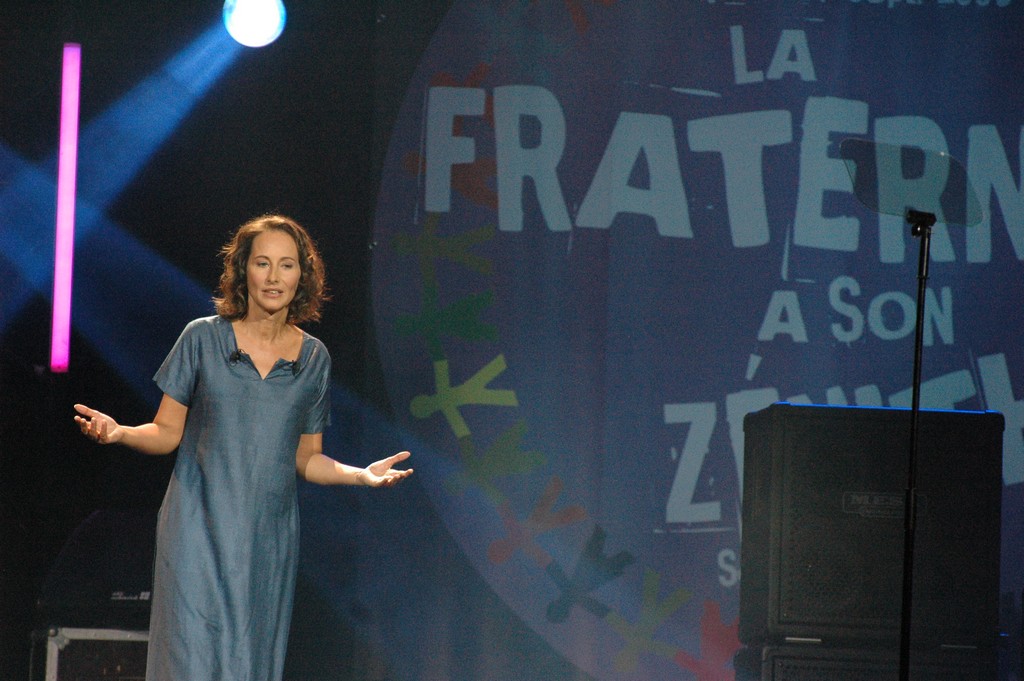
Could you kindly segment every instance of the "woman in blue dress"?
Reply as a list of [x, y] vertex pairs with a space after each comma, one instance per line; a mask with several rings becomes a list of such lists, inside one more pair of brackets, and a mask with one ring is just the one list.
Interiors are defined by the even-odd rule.
[[224, 263], [215, 316], [189, 322], [154, 378], [164, 395], [153, 422], [129, 428], [85, 405], [75, 405], [77, 423], [86, 436], [101, 444], [118, 443], [147, 454], [179, 453], [159, 515], [146, 681], [276, 681], [281, 679], [294, 596], [299, 529], [295, 473], [314, 483], [389, 486], [413, 473], [392, 467], [410, 456], [404, 451], [361, 469], [335, 461], [322, 453], [322, 434], [329, 421], [330, 357], [324, 345], [296, 325], [318, 319], [325, 296], [324, 265], [311, 239], [299, 224], [284, 216], [268, 215], [245, 223], [223, 249]]

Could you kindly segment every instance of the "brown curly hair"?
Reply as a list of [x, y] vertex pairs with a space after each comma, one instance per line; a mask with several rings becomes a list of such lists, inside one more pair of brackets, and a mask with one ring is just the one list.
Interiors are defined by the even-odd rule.
[[294, 298], [289, 306], [287, 320], [290, 324], [319, 320], [323, 303], [329, 300], [326, 288], [325, 270], [322, 259], [312, 239], [304, 228], [292, 219], [279, 214], [267, 214], [249, 221], [238, 228], [233, 237], [220, 251], [224, 264], [219, 283], [219, 296], [213, 298], [217, 313], [230, 321], [244, 318], [248, 312], [248, 295], [246, 269], [255, 236], [271, 230], [281, 231], [291, 236], [295, 242], [298, 250], [301, 274], [299, 284]]

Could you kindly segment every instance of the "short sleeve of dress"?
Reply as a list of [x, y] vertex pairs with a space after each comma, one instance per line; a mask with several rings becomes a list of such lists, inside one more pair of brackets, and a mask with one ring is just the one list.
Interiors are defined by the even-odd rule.
[[317, 383], [315, 399], [309, 408], [303, 428], [303, 433], [308, 434], [322, 433], [330, 423], [330, 400], [331, 360], [328, 352], [321, 342], [316, 341], [314, 352], [313, 364], [316, 368], [317, 374]]
[[162, 392], [186, 407], [191, 403], [197, 380], [200, 336], [199, 327], [205, 320], [200, 319], [190, 322], [184, 329], [155, 375], [154, 380]]

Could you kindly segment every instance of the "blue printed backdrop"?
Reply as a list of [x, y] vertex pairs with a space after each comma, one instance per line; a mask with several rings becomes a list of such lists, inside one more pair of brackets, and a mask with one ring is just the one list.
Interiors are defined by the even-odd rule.
[[738, 610], [743, 415], [777, 401], [909, 407], [918, 244], [899, 216], [878, 216], [858, 203], [837, 146], [848, 136], [948, 153], [962, 161], [985, 210], [979, 224], [936, 226], [926, 310], [923, 398], [925, 408], [995, 409], [1006, 415], [1003, 592], [1019, 593], [1020, 485], [1024, 480], [1019, 299], [1024, 219], [1020, 177], [1022, 96], [1012, 82], [1020, 57], [1021, 10], [1011, 2], [566, 2], [455, 2], [422, 56], [387, 148], [374, 228], [373, 301], [379, 351], [395, 416], [431, 454], [420, 466], [431, 501], [468, 559], [505, 603], [564, 657], [595, 678], [731, 678]]

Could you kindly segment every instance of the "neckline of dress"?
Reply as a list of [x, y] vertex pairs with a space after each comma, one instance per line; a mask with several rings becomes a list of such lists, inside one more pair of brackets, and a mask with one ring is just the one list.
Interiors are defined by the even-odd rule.
[[230, 339], [230, 343], [233, 348], [231, 356], [237, 355], [245, 358], [256, 373], [261, 381], [264, 381], [280, 368], [302, 366], [304, 357], [306, 353], [309, 336], [301, 327], [295, 327], [301, 333], [299, 352], [296, 360], [288, 360], [282, 357], [278, 357], [265, 376], [261, 373], [247, 352], [239, 347], [238, 338], [231, 320], [218, 316], [218, 320], [225, 323], [227, 333]]

